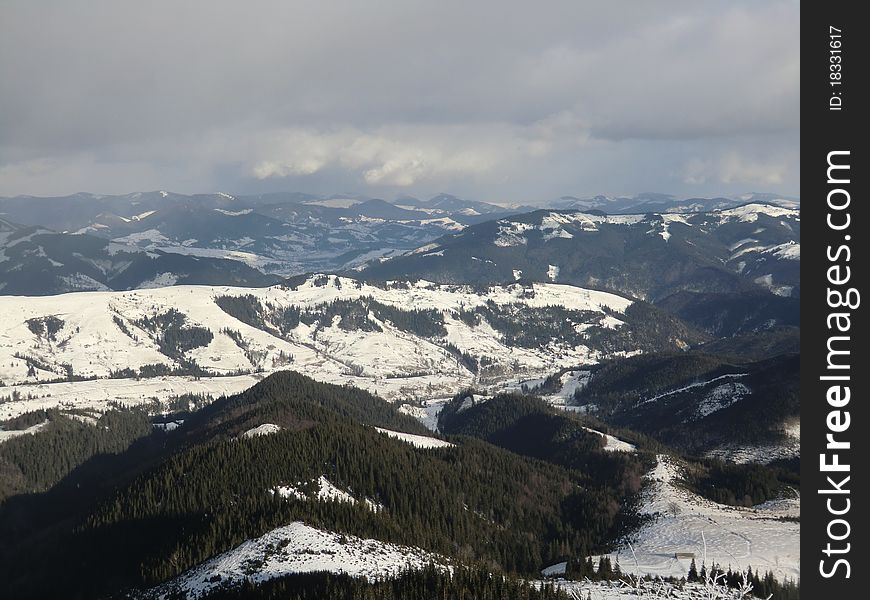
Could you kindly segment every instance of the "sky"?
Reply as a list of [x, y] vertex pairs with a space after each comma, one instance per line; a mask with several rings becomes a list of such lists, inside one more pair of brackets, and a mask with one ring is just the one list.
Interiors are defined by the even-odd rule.
[[573, 1], [259, 0], [138, 0], [1, 0], [0, 17], [0, 196], [69, 194], [81, 191], [106, 194], [163, 189], [181, 193], [298, 191], [322, 194], [341, 193], [390, 198], [406, 195], [424, 197], [444, 192], [484, 201], [537, 203], [566, 195], [631, 194], [649, 191], [685, 196], [735, 195], [756, 190], [799, 196], [799, 3], [795, 1]]

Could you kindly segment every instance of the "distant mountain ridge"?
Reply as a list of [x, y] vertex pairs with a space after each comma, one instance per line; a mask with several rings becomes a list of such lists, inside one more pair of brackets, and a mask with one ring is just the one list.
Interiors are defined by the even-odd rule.
[[495, 283], [526, 279], [536, 281], [555, 281], [619, 292], [656, 301], [679, 291], [702, 292], [747, 292], [764, 290], [780, 297], [799, 297], [800, 219], [799, 211], [757, 202], [719, 211], [696, 213], [651, 213], [627, 215], [608, 215], [596, 212], [541, 210], [477, 224], [398, 258], [374, 262], [361, 273], [376, 278], [416, 277], [441, 282]]
[[151, 251], [86, 234], [76, 235], [55, 232], [41, 227], [21, 226], [0, 218], [0, 294], [41, 296], [77, 291], [104, 290], [124, 290], [182, 284], [210, 284], [264, 286], [276, 283], [280, 278], [265, 274], [240, 261], [216, 257], [188, 256], [156, 250]]
[[674, 213], [705, 212], [733, 208], [742, 204], [755, 203], [766, 203], [788, 208], [799, 209], [800, 203], [798, 198], [766, 193], [751, 193], [736, 197], [714, 197], [710, 198], [698, 197], [679, 198], [669, 194], [643, 193], [630, 197], [611, 197], [600, 195], [587, 198], [580, 198], [572, 196], [564, 196], [553, 202], [549, 203], [549, 207], [560, 209], [593, 210], [600, 210], [608, 214], [626, 214], [651, 212]]
[[0, 217], [13, 222], [71, 234], [87, 234], [148, 250], [213, 258], [240, 260], [263, 272], [284, 275], [352, 268], [374, 257], [398, 254], [471, 224], [522, 211], [479, 202], [471, 202], [443, 195], [424, 201], [408, 198], [392, 203], [380, 199], [347, 195], [319, 196], [297, 193], [281, 193], [241, 196], [222, 193], [186, 195], [163, 191], [108, 196], [81, 193], [57, 198], [26, 197], [0, 198]]
[[[677, 315], [705, 317], [696, 324], [716, 335], [730, 329], [746, 310], [752, 310], [753, 327], [764, 327], [767, 313], [785, 307], [790, 299], [799, 299], [799, 210], [786, 206], [796, 201], [763, 194], [748, 195], [749, 204], [726, 198], [680, 200], [664, 194], [643, 194], [630, 198], [564, 198], [555, 203], [585, 209], [534, 209], [528, 206], [504, 207], [443, 194], [424, 200], [405, 196], [392, 202], [355, 195], [317, 196], [293, 192], [236, 197], [225, 193], [186, 195], [158, 191], [114, 196], [79, 194], [61, 198], [0, 198], [4, 232], [0, 245], [0, 293], [47, 294], [90, 289], [126, 289], [182, 283], [255, 286], [277, 282], [277, 277], [312, 272], [342, 272], [377, 279], [425, 279], [447, 283], [506, 283], [514, 281], [555, 281], [608, 290], [663, 303]], [[721, 304], [719, 294], [737, 295], [726, 303], [729, 312], [712, 320], [695, 306], [710, 306], [712, 293], [714, 305]], [[11, 232], [28, 228], [15, 223], [29, 223], [41, 244]], [[770, 306], [770, 311], [752, 309], [751, 296], [764, 297], [756, 306]], [[90, 237], [112, 242], [105, 247]], [[722, 312], [715, 305], [709, 315]]]

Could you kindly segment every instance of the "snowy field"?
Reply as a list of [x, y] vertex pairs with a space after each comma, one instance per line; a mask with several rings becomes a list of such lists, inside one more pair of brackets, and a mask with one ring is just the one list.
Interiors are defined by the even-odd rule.
[[678, 485], [679, 467], [668, 457], [659, 454], [657, 467], [647, 476], [652, 480], [641, 511], [653, 519], [623, 544], [619, 551], [610, 555], [612, 561], [617, 561], [624, 572], [629, 573], [681, 577], [687, 574], [692, 558], [675, 558], [675, 553], [693, 553], [698, 567], [704, 562], [708, 567], [715, 563], [726, 569], [744, 570], [751, 566], [754, 571], [770, 571], [779, 579], [799, 579], [800, 557], [800, 523], [789, 519], [800, 519], [800, 498], [771, 501], [751, 508], [732, 507], [715, 503], [693, 494]]

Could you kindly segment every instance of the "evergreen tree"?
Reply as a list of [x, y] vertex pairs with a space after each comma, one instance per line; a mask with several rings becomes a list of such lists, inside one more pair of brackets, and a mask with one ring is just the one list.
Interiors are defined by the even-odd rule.
[[694, 558], [693, 558], [690, 565], [688, 572], [687, 581], [690, 582], [695, 582], [699, 580], [699, 577]]

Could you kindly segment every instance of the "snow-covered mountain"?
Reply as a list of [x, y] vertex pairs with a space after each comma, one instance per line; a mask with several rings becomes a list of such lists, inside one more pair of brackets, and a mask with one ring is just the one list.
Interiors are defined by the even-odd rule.
[[715, 197], [709, 198], [699, 197], [679, 198], [673, 195], [656, 193], [644, 193], [629, 197], [612, 197], [601, 195], [584, 198], [572, 196], [564, 196], [552, 202], [547, 206], [557, 209], [600, 210], [608, 214], [635, 214], [651, 212], [660, 213], [681, 213], [704, 212], [726, 209], [749, 203], [766, 203], [799, 210], [800, 199], [767, 193], [750, 193], [735, 197]]
[[[354, 195], [317, 196], [297, 193], [278, 193], [239, 197], [224, 193], [185, 195], [162, 191], [106, 196], [82, 193], [58, 198], [22, 197], [0, 198], [0, 217], [15, 223], [66, 233], [87, 234], [144, 250], [207, 258], [220, 258], [239, 261], [262, 272], [283, 275], [356, 268], [372, 260], [395, 257], [444, 236], [462, 232], [466, 227], [535, 211], [534, 206], [518, 205], [508, 207], [441, 194], [428, 199], [401, 197], [391, 202]], [[595, 197], [590, 199], [566, 197], [551, 203], [555, 209], [601, 210], [609, 214], [636, 213], [691, 213], [731, 208], [742, 202], [763, 202], [774, 205], [800, 206], [795, 201], [762, 194], [748, 195], [743, 199], [677, 199], [663, 194], [644, 194], [630, 198]], [[765, 281], [766, 272], [755, 274], [763, 285], [784, 294], [787, 289], [778, 280]]]
[[[449, 396], [458, 388], [476, 383], [494, 386], [504, 381], [537, 377], [561, 366], [591, 363], [605, 357], [646, 350], [676, 349], [700, 340], [696, 332], [650, 307], [613, 294], [559, 284], [515, 284], [485, 288], [401, 282], [378, 286], [343, 277], [321, 275], [304, 278], [291, 285], [262, 288], [179, 286], [124, 292], [75, 293], [49, 297], [0, 297], [0, 311], [4, 316], [0, 333], [0, 381], [20, 391], [52, 396], [55, 404], [63, 400], [63, 386], [94, 386], [94, 381], [60, 382], [94, 378], [110, 378], [99, 385], [107, 390], [131, 378], [191, 375], [216, 378], [219, 393], [226, 381], [288, 367], [301, 370], [323, 381], [349, 382], [389, 397], [418, 396], [432, 398]], [[26, 402], [0, 404], [2, 412], [26, 409]], [[650, 321], [672, 325], [664, 334], [649, 329]], [[0, 396], [10, 395], [13, 388], [5, 387]]]
[[278, 281], [280, 277], [267, 275], [245, 262], [246, 256], [240, 253], [217, 253], [213, 256], [186, 255], [158, 250], [147, 250], [130, 243], [113, 242], [103, 238], [85, 234], [75, 235], [59, 233], [37, 226], [21, 226], [6, 220], [0, 220], [0, 294], [31, 295], [42, 295], [89, 290], [118, 290], [167, 286], [177, 284], [269, 285]]
[[[420, 570], [431, 564], [439, 564], [444, 569], [449, 561], [445, 558], [417, 548], [386, 543], [376, 539], [365, 539], [317, 529], [299, 521], [270, 531], [262, 536], [248, 541], [190, 570], [179, 577], [148, 592], [147, 597], [163, 600], [181, 592], [190, 600], [200, 598], [222, 585], [244, 582], [260, 583], [291, 574], [318, 572], [343, 573], [357, 577], [380, 578], [394, 577], [409, 568]], [[283, 550], [279, 553], [273, 550], [277, 547]]]
[[513, 281], [547, 281], [608, 290], [648, 300], [715, 335], [730, 335], [782, 325], [798, 325], [800, 286], [800, 211], [769, 204], [755, 203], [712, 212], [609, 215], [598, 212], [540, 210], [478, 224], [394, 258], [375, 260], [359, 272], [362, 278], [380, 280], [418, 278], [444, 283], [504, 284]]
[[659, 299], [680, 290], [725, 292], [758, 289], [784, 297], [799, 297], [800, 212], [768, 204], [749, 204], [725, 210], [699, 213], [658, 213], [614, 215], [587, 212], [542, 210], [475, 225], [398, 258], [377, 262], [362, 272], [369, 277], [420, 277], [435, 281], [497, 283], [522, 279], [561, 282], [615, 290], [642, 298]]
[[393, 203], [378, 199], [344, 195], [330, 196], [284, 193], [249, 196], [235, 196], [225, 193], [185, 195], [162, 191], [110, 196], [83, 194], [54, 198], [26, 197], [0, 198], [0, 217], [30, 226], [38, 226], [59, 232], [87, 234], [147, 250], [210, 258], [223, 258], [241, 261], [264, 272], [286, 275], [353, 267], [373, 258], [398, 254], [471, 224], [522, 211], [443, 195], [426, 200], [404, 198]]

